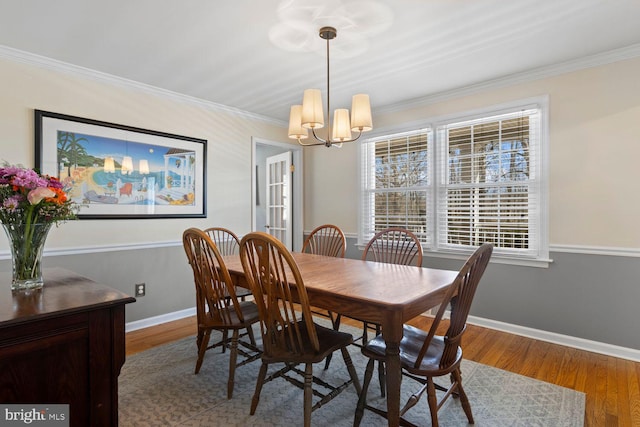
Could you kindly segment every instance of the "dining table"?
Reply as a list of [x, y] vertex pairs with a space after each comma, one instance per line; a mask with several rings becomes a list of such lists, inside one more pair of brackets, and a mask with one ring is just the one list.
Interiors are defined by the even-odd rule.
[[[413, 318], [440, 304], [448, 288], [453, 285], [458, 272], [456, 271], [384, 263], [346, 258], [340, 258], [303, 253], [293, 252], [293, 257], [299, 269], [312, 306], [360, 320], [381, 325], [383, 338], [386, 344], [386, 378], [388, 426], [398, 426], [400, 419], [400, 401], [401, 371], [399, 345], [403, 335], [403, 324]], [[229, 255], [224, 257], [225, 264], [236, 285], [248, 287], [239, 255]]]

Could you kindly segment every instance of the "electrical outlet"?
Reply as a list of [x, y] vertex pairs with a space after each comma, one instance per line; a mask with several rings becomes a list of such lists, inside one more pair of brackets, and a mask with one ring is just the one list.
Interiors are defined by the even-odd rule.
[[146, 284], [144, 283], [137, 283], [139, 284], [135, 284], [135, 288], [134, 293], [135, 291], [135, 297], [141, 297], [145, 296], [146, 286]]

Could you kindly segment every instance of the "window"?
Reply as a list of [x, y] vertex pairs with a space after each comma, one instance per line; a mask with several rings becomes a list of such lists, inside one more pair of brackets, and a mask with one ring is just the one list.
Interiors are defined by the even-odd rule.
[[484, 242], [494, 243], [494, 256], [546, 261], [548, 254], [543, 212], [541, 152], [542, 106], [518, 106], [500, 114], [485, 113], [473, 119], [435, 122], [434, 126], [415, 131], [384, 136], [367, 140], [361, 147], [362, 172], [362, 198], [359, 241], [364, 245], [376, 231], [392, 226], [405, 227], [419, 236], [425, 250], [446, 253], [468, 253]]
[[428, 218], [427, 209], [430, 190], [429, 141], [431, 133], [428, 129], [419, 131], [393, 135], [387, 137], [372, 139], [362, 146], [363, 152], [363, 215], [361, 233], [367, 242], [377, 232], [389, 227], [401, 227], [409, 229], [426, 245], [429, 241], [427, 222]]

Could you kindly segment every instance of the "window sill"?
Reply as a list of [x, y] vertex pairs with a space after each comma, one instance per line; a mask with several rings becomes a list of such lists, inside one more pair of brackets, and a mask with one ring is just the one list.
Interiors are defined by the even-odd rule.
[[[490, 261], [491, 263], [540, 268], [548, 268], [553, 261], [552, 259], [534, 259], [515, 257], [497, 254], [494, 252]], [[437, 258], [457, 260], [465, 261], [471, 253], [436, 251], [425, 250], [423, 254], [424, 258]], [[361, 252], [366, 245], [357, 244], [355, 245]]]

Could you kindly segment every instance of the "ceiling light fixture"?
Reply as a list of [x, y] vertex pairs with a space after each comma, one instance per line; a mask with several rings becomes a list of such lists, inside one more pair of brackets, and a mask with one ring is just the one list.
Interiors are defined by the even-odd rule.
[[[372, 119], [369, 98], [365, 93], [352, 96], [351, 118], [349, 118], [349, 109], [336, 109], [334, 113], [333, 126], [330, 119], [330, 72], [329, 42], [336, 37], [338, 31], [333, 27], [322, 27], [319, 32], [319, 36], [326, 41], [327, 71], [327, 99], [326, 108], [328, 124], [325, 140], [316, 134], [316, 129], [324, 127], [324, 116], [323, 112], [321, 94], [319, 89], [306, 89], [304, 92], [302, 105], [295, 105], [291, 106], [288, 134], [289, 138], [296, 139], [300, 145], [306, 146], [323, 145], [330, 147], [334, 145], [340, 146], [345, 142], [352, 142], [358, 140], [362, 133], [372, 129]], [[308, 138], [308, 129], [311, 129], [313, 136], [318, 142], [305, 143], [301, 141]], [[353, 139], [351, 131], [358, 132], [357, 136]]]

